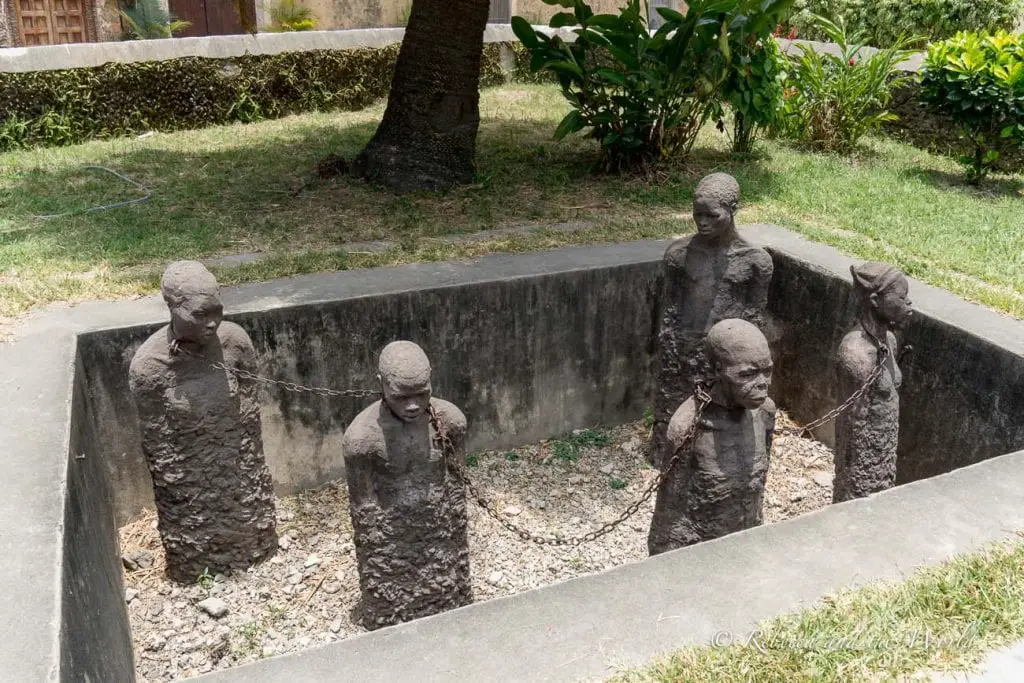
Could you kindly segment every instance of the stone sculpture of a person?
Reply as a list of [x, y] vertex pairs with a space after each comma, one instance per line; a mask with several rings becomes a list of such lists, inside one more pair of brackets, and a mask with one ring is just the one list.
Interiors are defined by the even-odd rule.
[[201, 263], [190, 261], [171, 263], [162, 277], [161, 290], [172, 320], [145, 341], [131, 361], [129, 381], [138, 414], [143, 449], [153, 481], [159, 531], [166, 556], [167, 574], [173, 580], [189, 584], [205, 571], [213, 573], [246, 568], [271, 556], [277, 548], [273, 483], [264, 459], [259, 405], [256, 386], [210, 364], [216, 362], [245, 371], [256, 371], [256, 357], [250, 338], [240, 326], [222, 320], [223, 310], [217, 281]]
[[835, 472], [833, 502], [839, 502], [865, 496], [890, 488], [895, 484], [899, 418], [899, 389], [903, 377], [897, 363], [897, 341], [893, 332], [904, 325], [912, 314], [908, 279], [899, 269], [883, 263], [868, 262], [851, 268], [858, 307], [857, 320], [843, 339], [835, 356], [840, 401], [849, 398], [870, 379], [879, 362], [880, 353], [884, 353], [884, 369], [864, 395], [836, 420]]
[[724, 173], [715, 173], [702, 179], [696, 189], [692, 211], [698, 233], [672, 242], [664, 256], [665, 279], [659, 336], [651, 462], [659, 468], [666, 455], [665, 437], [668, 422], [676, 408], [692, 394], [699, 368], [706, 366], [703, 351], [704, 338], [712, 326], [722, 320], [733, 318], [746, 320], [763, 329], [769, 285], [773, 274], [773, 262], [765, 250], [751, 245], [739, 236], [734, 219], [739, 201], [739, 186], [734, 178]]
[[462, 458], [467, 419], [454, 404], [432, 397], [430, 362], [421, 348], [410, 341], [397, 341], [385, 346], [379, 358], [379, 378], [383, 397], [359, 414], [345, 432], [343, 447], [362, 599], [362, 622], [369, 630], [430, 615], [471, 603], [472, 599], [469, 564], [465, 486], [448, 468], [439, 429], [451, 444], [451, 456]]
[[[673, 451], [682, 454], [675, 466], [671, 468], [658, 492], [648, 543], [649, 553], [653, 555], [757, 526], [762, 523], [762, 504], [775, 421], [775, 405], [768, 396], [773, 364], [766, 338], [753, 324], [737, 319], [728, 319], [715, 324], [706, 336], [707, 359], [711, 367], [710, 401], [698, 421], [696, 397], [690, 397], [675, 412], [669, 424], [667, 437]], [[692, 431], [692, 446], [687, 446], [686, 437]]]

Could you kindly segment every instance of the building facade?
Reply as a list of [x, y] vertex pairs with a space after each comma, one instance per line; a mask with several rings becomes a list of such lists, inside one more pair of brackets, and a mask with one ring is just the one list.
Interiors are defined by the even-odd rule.
[[[130, 0], [0, 0], [0, 47], [47, 45], [80, 42], [97, 42], [120, 40], [123, 31], [118, 5]], [[412, 0], [297, 0], [312, 11], [318, 30], [330, 30], [401, 26], [407, 22]], [[243, 29], [235, 13], [232, 0], [158, 0], [176, 18], [191, 23], [179, 37], [243, 33]], [[490, 0], [490, 22], [508, 23], [512, 16], [521, 15], [535, 24], [547, 24], [551, 16], [563, 8], [546, 4], [541, 0]], [[249, 0], [262, 30], [268, 29], [270, 8], [276, 0]], [[622, 6], [624, 0], [589, 0], [594, 13], [615, 13]], [[658, 25], [657, 6], [680, 7], [679, 0], [651, 0], [652, 26]]]

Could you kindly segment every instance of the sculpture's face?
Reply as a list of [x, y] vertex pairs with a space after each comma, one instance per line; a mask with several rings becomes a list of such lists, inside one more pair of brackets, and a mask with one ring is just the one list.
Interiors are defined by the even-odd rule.
[[722, 386], [726, 400], [732, 405], [752, 410], [760, 407], [767, 399], [772, 376], [773, 362], [767, 346], [756, 345], [739, 349], [723, 358], [718, 363], [718, 381]]
[[214, 294], [199, 294], [187, 296], [180, 304], [170, 307], [172, 327], [175, 338], [203, 346], [215, 337], [217, 330], [223, 319], [223, 306], [218, 296]]
[[905, 277], [901, 277], [880, 294], [876, 293], [871, 295], [871, 302], [878, 316], [889, 328], [896, 329], [901, 328], [908, 321], [912, 314], [912, 303], [909, 297], [909, 283]]
[[724, 205], [719, 201], [711, 197], [701, 196], [694, 199], [693, 216], [699, 234], [705, 237], [716, 237], [726, 233], [732, 228], [733, 220], [733, 212], [730, 207]]
[[384, 377], [382, 381], [382, 387], [383, 399], [395, 416], [406, 422], [414, 421], [429, 411], [432, 388], [430, 382], [418, 384], [407, 384]]

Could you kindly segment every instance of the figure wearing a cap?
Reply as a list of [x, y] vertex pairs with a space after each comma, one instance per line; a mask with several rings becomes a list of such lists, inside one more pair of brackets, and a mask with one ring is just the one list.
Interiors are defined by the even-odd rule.
[[136, 352], [129, 369], [129, 385], [137, 410], [144, 453], [153, 482], [159, 529], [165, 552], [168, 576], [175, 581], [192, 584], [200, 574], [242, 570], [272, 555], [277, 549], [274, 490], [263, 452], [259, 401], [256, 387], [223, 370], [213, 368], [210, 362], [221, 362], [232, 368], [252, 372], [257, 371], [254, 347], [243, 328], [224, 320], [217, 281], [201, 263], [185, 260], [170, 265], [162, 276], [161, 291], [172, 321], [148, 338]]
[[400, 341], [387, 345], [379, 356], [378, 374], [383, 397], [361, 412], [345, 431], [343, 447], [362, 600], [362, 623], [370, 630], [460, 607], [472, 601], [469, 567], [467, 517], [465, 487], [449, 469], [431, 413], [452, 444], [454, 458], [464, 457], [465, 416], [454, 404], [432, 397], [430, 362], [421, 348], [412, 342]]
[[842, 340], [835, 356], [840, 403], [851, 396], [869, 380], [879, 361], [880, 353], [884, 354], [885, 369], [864, 395], [836, 420], [835, 472], [833, 501], [838, 502], [866, 496], [892, 487], [895, 483], [899, 420], [899, 389], [903, 377], [897, 364], [897, 341], [893, 332], [904, 325], [912, 314], [908, 280], [900, 270], [884, 263], [867, 262], [851, 268], [858, 308], [856, 322]]

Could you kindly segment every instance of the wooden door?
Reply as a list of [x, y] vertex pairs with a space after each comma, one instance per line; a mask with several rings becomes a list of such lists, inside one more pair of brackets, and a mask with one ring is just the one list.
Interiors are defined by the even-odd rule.
[[[242, 25], [234, 6], [234, 2], [230, 0], [205, 0], [208, 29], [209, 35], [219, 35], [242, 34], [246, 32]], [[248, 0], [249, 10], [249, 16], [255, 17], [255, 0]]]
[[[175, 35], [182, 37], [193, 37], [209, 35], [207, 26], [206, 11], [206, 0], [169, 0], [169, 11], [173, 18], [189, 22], [191, 26]], [[231, 5], [231, 0], [208, 0], [212, 2], [220, 1]]]
[[[187, 37], [218, 35], [241, 34], [245, 32], [236, 11], [232, 0], [169, 0], [169, 8], [172, 15], [177, 19], [190, 22], [189, 28], [176, 35]], [[255, 17], [255, 0], [248, 0], [250, 15]]]
[[84, 0], [51, 0], [51, 20], [53, 41], [57, 44], [84, 42], [88, 40], [86, 33], [85, 22]]
[[52, 28], [49, 0], [16, 0], [16, 4], [18, 19], [18, 25], [22, 44], [26, 46], [49, 45], [54, 44]]

